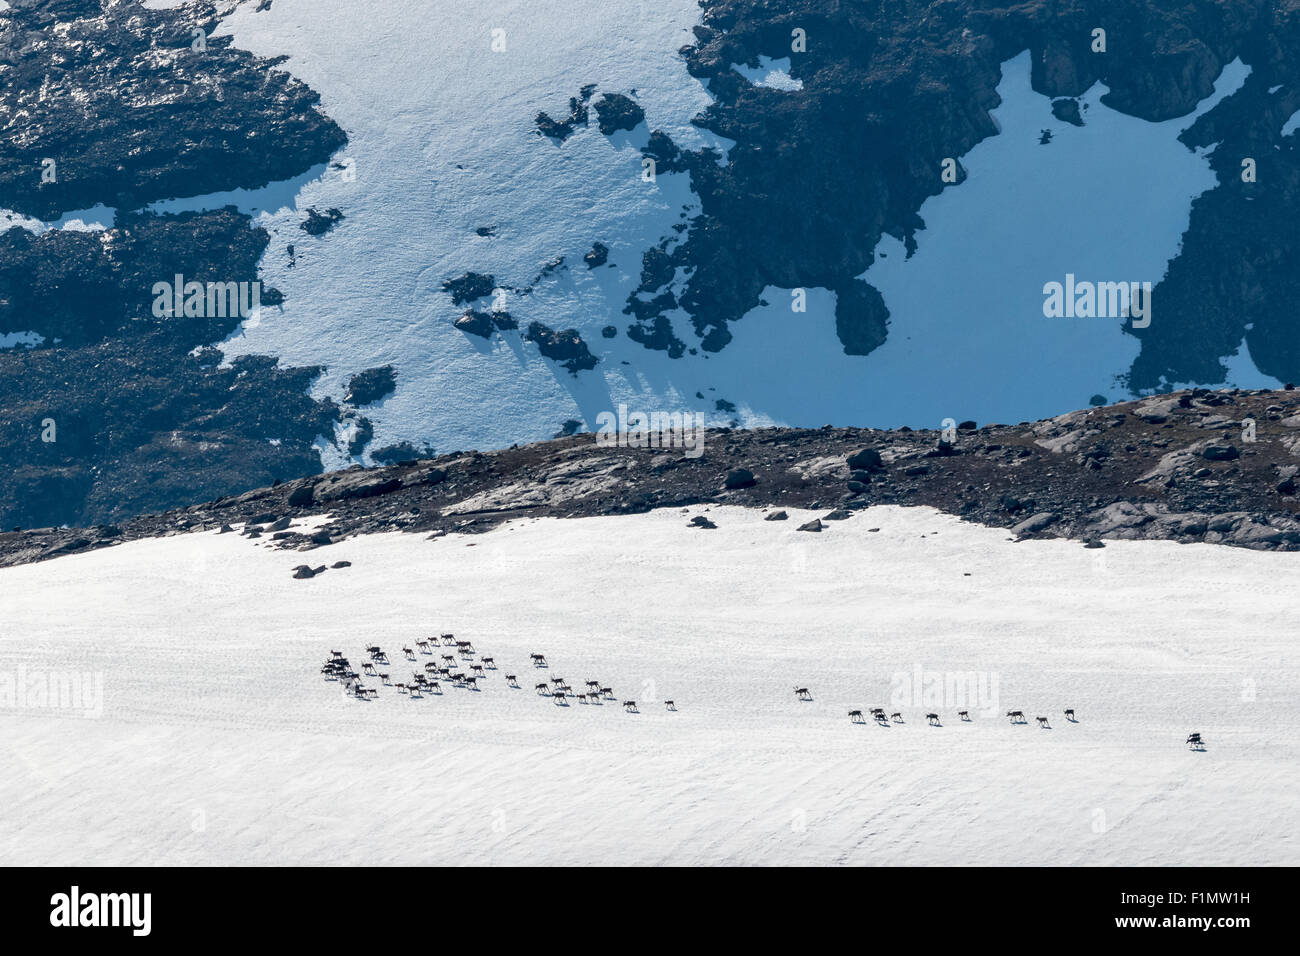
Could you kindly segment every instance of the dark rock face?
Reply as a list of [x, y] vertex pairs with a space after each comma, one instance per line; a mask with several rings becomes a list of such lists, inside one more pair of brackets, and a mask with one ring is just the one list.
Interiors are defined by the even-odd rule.
[[569, 98], [569, 115], [558, 121], [545, 112], [539, 112], [535, 121], [538, 133], [562, 143], [579, 126], [586, 126], [588, 122], [588, 104], [596, 88], [594, 84], [583, 87], [578, 96]]
[[307, 219], [299, 224], [299, 228], [313, 236], [321, 236], [333, 229], [336, 224], [344, 218], [344, 214], [336, 208], [331, 208], [320, 214], [315, 208], [308, 208]]
[[532, 322], [527, 329], [524, 338], [537, 344], [542, 355], [559, 363], [575, 376], [579, 370], [588, 370], [595, 367], [599, 360], [591, 354], [588, 347], [575, 329], [556, 331], [539, 322]]
[[396, 387], [396, 374], [393, 366], [387, 365], [380, 367], [367, 369], [351, 378], [345, 398], [346, 402], [355, 406], [370, 405], [393, 393]]
[[[831, 288], [837, 295], [836, 328], [846, 354], [869, 355], [888, 337], [888, 313], [878, 291], [858, 278], [872, 263], [875, 244], [885, 233], [901, 238], [909, 256], [922, 238], [921, 203], [965, 178], [959, 158], [997, 129], [991, 117], [1002, 62], [1027, 47], [1032, 54], [1034, 90], [1053, 98], [1052, 110], [1063, 122], [1084, 123], [1077, 97], [1099, 80], [1107, 85], [1106, 106], [1155, 122], [1186, 114], [1208, 95], [1223, 66], [1238, 55], [1254, 70], [1245, 88], [1210, 111], [1183, 137], [1190, 147], [1222, 142], [1211, 158], [1221, 186], [1197, 199], [1183, 249], [1154, 293], [1160, 313], [1179, 318], [1136, 331], [1143, 349], [1130, 374], [1133, 389], [1157, 388], [1167, 381], [1224, 382], [1221, 356], [1233, 353], [1245, 335], [1260, 369], [1284, 380], [1300, 377], [1300, 345], [1289, 317], [1298, 292], [1290, 265], [1300, 257], [1300, 237], [1290, 226], [1300, 213], [1300, 150], [1280, 136], [1281, 125], [1300, 105], [1300, 11], [1293, 3], [1241, 0], [1212, 4], [1111, 3], [1106, 0], [929, 2], [827, 4], [821, 0], [701, 0], [702, 20], [684, 53], [689, 73], [707, 83], [714, 100], [695, 123], [735, 142], [724, 165], [713, 150], [684, 150], [658, 129], [642, 150], [660, 173], [688, 172], [702, 208], [679, 243], [674, 236], [648, 251], [641, 285], [627, 299], [631, 339], [679, 357], [686, 349], [663, 319], [679, 306], [688, 313], [701, 350], [714, 352], [729, 344], [731, 323], [759, 304], [763, 288]], [[755, 86], [733, 71], [731, 63], [755, 63], [760, 55], [788, 56], [799, 90], [779, 91]], [[555, 126], [557, 139], [586, 117], [586, 97], [573, 100], [569, 122]], [[1257, 182], [1241, 182], [1241, 157], [1254, 157], [1261, 166]], [[1091, 30], [1106, 26], [1108, 52], [1093, 52]], [[957, 161], [956, 183], [943, 183], [938, 172], [948, 157]], [[792, 46], [794, 29], [805, 31], [806, 48]], [[617, 96], [608, 94], [595, 107], [600, 112]]]
[[36, 348], [0, 350], [0, 463], [13, 477], [0, 488], [0, 527], [101, 522], [321, 470], [315, 437], [331, 433], [339, 411], [333, 403], [312, 401], [307, 391], [319, 368], [285, 369], [269, 356], [242, 356], [223, 369], [219, 351], [203, 345], [224, 339], [239, 325], [239, 316], [154, 317], [151, 286], [180, 272], [200, 282], [257, 281], [256, 264], [269, 237], [232, 209], [172, 216], [123, 214], [117, 227], [102, 234], [53, 230], [37, 235], [15, 228], [0, 237], [0, 332], [31, 328], [46, 339]]
[[[156, 315], [156, 282], [246, 283], [250, 295], [269, 236], [236, 209], [160, 216], [132, 210], [153, 200], [256, 187], [295, 176], [323, 163], [347, 140], [340, 129], [316, 110], [317, 95], [266, 61], [209, 35], [219, 19], [209, 4], [154, 11], [134, 2], [39, 3], [21, 0], [0, 16], [0, 204], [43, 219], [101, 204], [117, 208], [116, 225], [105, 232], [7, 230], [0, 235], [0, 332], [35, 331], [43, 340], [34, 346], [0, 350], [0, 467], [13, 477], [0, 488], [0, 525], [86, 524], [192, 502], [319, 471], [316, 437], [331, 434], [340, 412], [331, 402], [314, 402], [307, 391], [319, 368], [283, 369], [272, 356], [244, 356], [223, 369], [215, 344], [230, 335], [242, 318], [221, 299], [190, 315]], [[261, 288], [261, 305], [272, 308], [284, 298], [276, 289]]]
[[602, 266], [607, 262], [609, 250], [605, 244], [597, 241], [593, 243], [592, 248], [583, 258], [588, 267], [593, 269]]
[[447, 280], [442, 283], [443, 289], [451, 294], [453, 304], [460, 305], [472, 302], [478, 299], [490, 296], [496, 287], [495, 278], [491, 275], [487, 275], [469, 272], [459, 277]]
[[[0, 205], [44, 220], [99, 204], [130, 210], [159, 199], [262, 186], [290, 178], [328, 159], [347, 140], [341, 129], [317, 110], [318, 95], [268, 61], [232, 46], [230, 36], [210, 37], [220, 18], [212, 6], [202, 3], [164, 10], [149, 9], [136, 2], [56, 4], [19, 0], [0, 16], [0, 138], [7, 144], [0, 154]], [[54, 181], [42, 179], [45, 159], [54, 159]], [[203, 30], [205, 49], [196, 49], [195, 30]]]
[[1051, 107], [1053, 114], [1057, 119], [1075, 126], [1082, 127], [1084, 124], [1078, 100], [1071, 98], [1063, 98], [1052, 101]]
[[644, 120], [644, 112], [640, 106], [628, 96], [616, 93], [606, 93], [594, 104], [598, 119], [598, 124], [601, 134], [608, 136], [619, 130], [631, 131]]

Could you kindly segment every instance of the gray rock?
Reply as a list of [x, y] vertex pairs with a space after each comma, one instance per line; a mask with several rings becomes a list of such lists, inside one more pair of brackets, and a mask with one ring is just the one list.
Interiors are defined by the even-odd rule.
[[1202, 457], [1211, 461], [1228, 461], [1237, 459], [1241, 456], [1239, 450], [1234, 446], [1230, 444], [1211, 444], [1202, 450]]
[[1057, 520], [1059, 516], [1050, 512], [1040, 512], [1014, 526], [1011, 530], [1018, 535], [1023, 535], [1035, 533], [1044, 529]]
[[811, 532], [820, 532], [824, 529], [820, 519], [814, 519], [800, 526], [797, 530]]

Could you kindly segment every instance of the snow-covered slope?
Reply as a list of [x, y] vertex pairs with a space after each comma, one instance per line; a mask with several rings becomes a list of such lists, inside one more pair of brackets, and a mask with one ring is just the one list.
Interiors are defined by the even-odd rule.
[[[358, 18], [339, 0], [279, 0], [265, 12], [248, 3], [221, 25], [237, 44], [265, 56], [288, 54], [287, 69], [321, 93], [323, 110], [347, 131], [350, 143], [336, 159], [347, 167], [306, 180], [290, 206], [260, 216], [274, 237], [261, 266], [264, 280], [288, 296], [282, 309], [265, 309], [223, 345], [228, 357], [249, 353], [277, 355], [285, 365], [325, 365], [316, 396], [342, 399], [351, 374], [390, 363], [397, 369], [397, 391], [364, 414], [374, 422], [373, 450], [404, 441], [442, 451], [548, 438], [569, 418], [595, 428], [596, 416], [625, 402], [632, 408], [705, 411], [721, 422], [714, 400], [729, 400], [743, 424], [935, 426], [945, 418], [1018, 422], [1083, 406], [1095, 392], [1113, 397], [1138, 348], [1117, 319], [1044, 319], [1041, 287], [1072, 273], [1089, 281], [1159, 281], [1187, 226], [1191, 199], [1215, 183], [1207, 162], [1175, 139], [1194, 117], [1149, 124], [1102, 106], [1100, 84], [1084, 97], [1086, 125], [1078, 129], [1052, 115], [1050, 100], [1029, 87], [1029, 52], [1007, 62], [995, 117], [1003, 131], [961, 158], [970, 178], [925, 204], [917, 255], [905, 262], [901, 244], [887, 236], [865, 278], [880, 288], [892, 316], [888, 342], [872, 356], [846, 356], [835, 330], [833, 292], [809, 288], [807, 314], [790, 313], [791, 290], [769, 288], [723, 352], [671, 358], [601, 328], [629, 324], [622, 310], [639, 277], [642, 254], [699, 207], [685, 173], [642, 182], [640, 148], [654, 128], [686, 147], [729, 145], [689, 123], [711, 100], [677, 55], [700, 16], [695, 0], [472, 4], [374, 3]], [[452, 327], [460, 312], [440, 284], [467, 271], [490, 274], [505, 288], [534, 290], [504, 303], [514, 320], [577, 329], [602, 364], [574, 378], [513, 331], [485, 340]], [[540, 109], [563, 116], [569, 97], [591, 82], [603, 92], [635, 93], [647, 123], [606, 139], [592, 122], [560, 144], [537, 134], [532, 121]], [[347, 218], [325, 237], [307, 238], [297, 227], [307, 206], [341, 209]], [[1240, 85], [1249, 69], [1230, 63], [1198, 114]], [[1234, 385], [1267, 385], [1244, 350], [1233, 365]], [[612, 266], [588, 271], [581, 259], [597, 240], [609, 245]], [[288, 197], [245, 196], [244, 207], [270, 209]], [[678, 338], [699, 345], [680, 310], [673, 321]], [[169, 209], [224, 203], [224, 195], [163, 205]], [[568, 265], [535, 283], [543, 267], [561, 255]], [[327, 466], [345, 462], [339, 449], [323, 448]]]
[[[1297, 556], [1153, 542], [1112, 542], [1100, 551], [1061, 541], [1022, 541], [923, 509], [875, 508], [812, 535], [751, 510], [713, 508], [717, 530], [690, 529], [682, 512], [516, 523], [482, 535], [428, 539], [399, 534], [349, 540], [312, 552], [311, 563], [353, 562], [307, 581], [289, 575], [304, 558], [228, 534], [181, 535], [0, 571], [0, 692], [22, 670], [27, 702], [6, 699], [0, 765], [0, 863], [401, 863], [1294, 864], [1300, 861], [1295, 693], [1300, 659], [1291, 624], [1300, 572]], [[384, 686], [373, 703], [345, 699], [317, 670], [333, 648], [359, 662], [372, 641], [392, 653], [395, 680], [410, 676], [399, 648], [448, 630], [497, 660], [478, 693], [456, 688], [414, 701]], [[38, 705], [34, 685], [78, 671], [103, 678], [98, 717]], [[554, 676], [612, 686], [618, 701], [559, 707], [532, 686]], [[915, 672], [972, 675], [979, 701], [908, 696]], [[846, 712], [878, 706], [903, 713], [905, 724], [854, 725]], [[1191, 730], [1206, 736], [1203, 754], [1183, 745]], [[1013, 727], [1000, 714], [1023, 709], [1031, 724]], [[546, 654], [550, 670], [529, 667], [531, 652]], [[793, 687], [809, 687], [813, 701], [797, 702]]]

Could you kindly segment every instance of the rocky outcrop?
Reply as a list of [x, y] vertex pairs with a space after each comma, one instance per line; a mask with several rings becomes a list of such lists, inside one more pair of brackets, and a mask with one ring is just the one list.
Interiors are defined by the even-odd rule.
[[319, 95], [269, 61], [232, 45], [230, 36], [212, 36], [220, 18], [214, 6], [203, 2], [156, 10], [137, 2], [46, 3], [35, 0], [14, 0], [0, 16], [0, 137], [6, 144], [0, 155], [0, 205], [44, 220], [99, 204], [130, 211], [155, 200], [261, 186], [288, 179], [324, 162], [347, 141], [341, 129], [317, 109]]

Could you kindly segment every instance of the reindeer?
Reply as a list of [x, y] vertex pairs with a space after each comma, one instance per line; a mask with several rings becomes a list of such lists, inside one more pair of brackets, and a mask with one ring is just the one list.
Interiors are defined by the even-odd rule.
[[547, 667], [548, 665], [545, 656], [539, 653], [533, 653], [529, 655], [534, 667]]
[[421, 684], [413, 684], [408, 687], [409, 694], [412, 699], [423, 696], [421, 692]]
[[416, 640], [416, 646], [420, 653], [427, 655], [431, 653], [429, 641], [425, 640]]
[[970, 717], [968, 711], [963, 710], [958, 712], [958, 716], [961, 721], [966, 722], [970, 722]]
[[407, 693], [407, 685], [403, 683], [398, 683], [394, 685], [396, 690], [400, 693]]
[[460, 654], [465, 655], [475, 654], [475, 650], [471, 641], [467, 640], [465, 641], [456, 641], [455, 644]]
[[444, 663], [449, 666], [452, 666], [456, 664], [456, 657], [453, 655], [444, 654], [440, 656]]
[[1046, 716], [1037, 716], [1036, 719], [1038, 725], [1042, 728], [1051, 729], [1050, 724]]
[[927, 722], [932, 726], [941, 726], [939, 716], [937, 713], [927, 713], [926, 716]]
[[365, 662], [363, 665], [363, 672], [368, 676], [376, 676], [376, 669], [374, 663], [370, 662]]
[[665, 700], [666, 710], [675, 712], [677, 709], [673, 700]]
[[883, 715], [883, 708], [875, 707], [877, 708], [871, 708], [869, 712], [874, 716]]
[[510, 674], [506, 674], [506, 681], [508, 685], [513, 688], [518, 688], [519, 686], [518, 681], [516, 675]]
[[565, 693], [561, 691], [556, 691], [553, 695], [554, 701], [557, 706], [568, 706], [568, 705]]
[[599, 681], [593, 680], [587, 680], [585, 683], [589, 690], [595, 691], [598, 693], [600, 689]]
[[639, 713], [636, 702], [635, 700], [625, 700], [622, 705], [625, 711], [631, 713]]
[[579, 693], [575, 695], [575, 696], [579, 703], [583, 704], [587, 704], [587, 695], [584, 693]]
[[440, 639], [443, 646], [454, 646], [456, 642], [453, 634], [442, 634]]
[[813, 698], [808, 688], [795, 687], [794, 689], [797, 699], [811, 701]]
[[479, 689], [477, 685], [477, 677], [473, 676], [466, 676], [463, 682], [467, 688], [477, 692]]
[[475, 675], [479, 676], [483, 676], [485, 672], [483, 666], [479, 664], [472, 664], [471, 669]]
[[861, 723], [865, 722], [862, 711], [860, 710], [853, 710], [848, 712], [848, 716], [853, 723]]
[[536, 684], [535, 687], [536, 692], [540, 695], [549, 695], [551, 691], [548, 683], [542, 682]]
[[366, 653], [373, 658], [383, 653], [378, 645], [374, 645], [366, 647]]
[[895, 712], [890, 715], [890, 719], [895, 722], [902, 723], [904, 722], [901, 713]]
[[1024, 713], [1021, 711], [1017, 710], [1007, 712], [1006, 715], [1010, 720], [1011, 723], [1025, 723], [1026, 719]]
[[1192, 750], [1205, 750], [1204, 744], [1200, 732], [1193, 732], [1188, 735], [1186, 742]]
[[441, 695], [440, 683], [437, 680], [427, 682], [428, 689], [432, 692]]
[[483, 665], [491, 669], [496, 669], [494, 657], [486, 656], [482, 658]]
[[1073, 708], [1064, 710], [1064, 714], [1067, 720], [1071, 722], [1077, 722]]
[[341, 651], [335, 650], [331, 650], [331, 655], [333, 659], [338, 660], [343, 660], [343, 655]]
[[390, 675], [387, 673], [381, 673], [378, 675], [383, 685], [391, 686], [392, 683], [390, 679]]
[[611, 700], [615, 699], [611, 687], [600, 687], [600, 693], [604, 699]]

